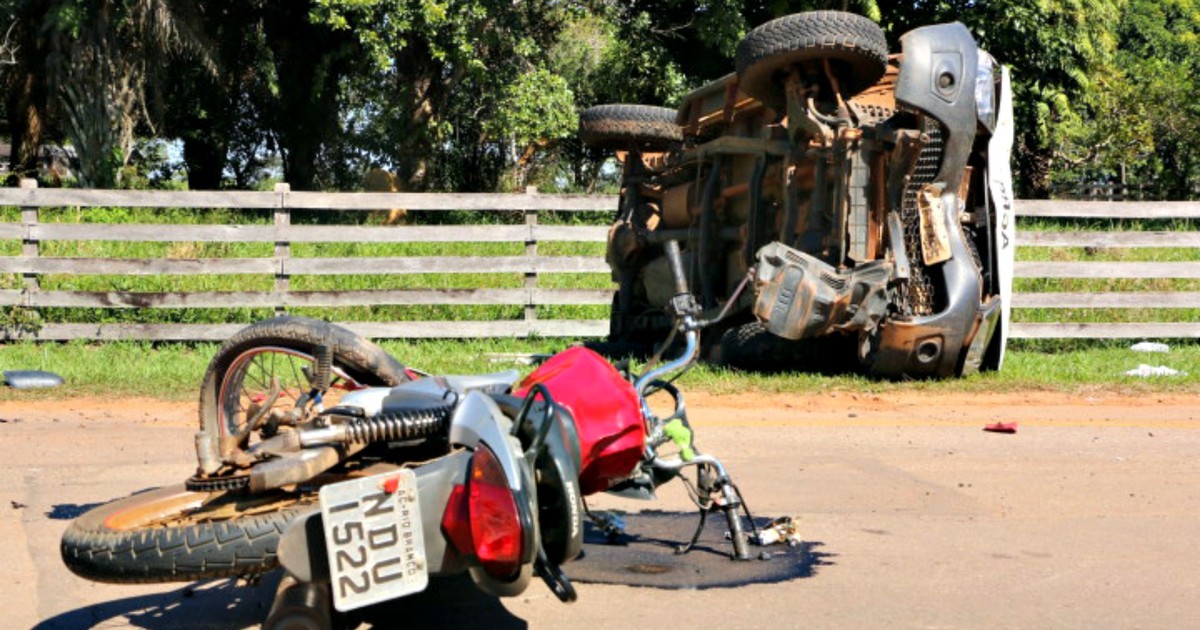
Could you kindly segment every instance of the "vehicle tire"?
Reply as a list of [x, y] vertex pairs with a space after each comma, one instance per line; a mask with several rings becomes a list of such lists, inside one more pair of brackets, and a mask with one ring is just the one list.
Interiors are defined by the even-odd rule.
[[191, 492], [179, 485], [140, 493], [97, 507], [75, 520], [62, 535], [61, 548], [62, 560], [73, 573], [90, 580], [114, 583], [150, 583], [257, 575], [277, 567], [277, 550], [280, 537], [289, 523], [315, 503], [315, 497], [281, 492], [248, 496], [243, 494]]
[[851, 338], [840, 335], [827, 335], [820, 337], [797, 340], [786, 339], [770, 333], [763, 323], [755, 321], [731, 327], [722, 335], [717, 351], [719, 364], [739, 370], [764, 373], [795, 371], [829, 374], [842, 374], [855, 372], [857, 368], [855, 349]]
[[783, 81], [776, 75], [795, 64], [810, 61], [830, 60], [844, 98], [852, 97], [878, 81], [886, 71], [888, 54], [886, 37], [878, 24], [863, 16], [837, 11], [815, 11], [789, 15], [767, 22], [752, 30], [738, 45], [735, 62], [740, 91], [776, 108], [787, 104]]
[[729, 328], [721, 336], [718, 348], [719, 364], [741, 370], [753, 371], [773, 369], [777, 363], [778, 345], [788, 341], [769, 333], [761, 322], [750, 322]]
[[580, 114], [580, 139], [587, 147], [611, 150], [638, 150], [655, 152], [670, 150], [682, 142], [682, 129], [675, 122], [676, 114], [675, 110], [663, 107], [629, 104], [607, 104], [588, 108]]
[[[317, 349], [326, 344], [331, 348], [335, 388], [352, 389], [362, 386], [391, 386], [410, 380], [405, 366], [370, 341], [340, 326], [314, 319], [291, 316], [282, 316], [258, 322], [238, 332], [224, 343], [211, 361], [201, 385], [199, 407], [201, 428], [216, 436], [231, 435], [244, 424], [248, 401], [261, 395], [274, 374], [286, 380], [280, 399], [282, 404], [294, 404], [298, 391], [308, 392], [304, 369], [315, 370]], [[242, 385], [248, 380], [253, 381], [252, 391], [247, 391]]]

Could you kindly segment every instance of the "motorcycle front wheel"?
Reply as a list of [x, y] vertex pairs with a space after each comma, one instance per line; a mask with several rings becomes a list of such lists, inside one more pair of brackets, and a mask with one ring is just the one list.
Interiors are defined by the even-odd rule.
[[299, 405], [313, 386], [319, 348], [326, 344], [331, 351], [333, 383], [325, 406], [333, 406], [341, 392], [365, 386], [392, 386], [410, 379], [406, 367], [373, 343], [337, 325], [305, 317], [283, 316], [259, 322], [240, 331], [224, 343], [211, 361], [202, 382], [199, 405], [201, 428], [214, 438], [236, 435], [245, 430], [248, 420], [259, 412], [263, 404], [284, 410]]
[[113, 583], [149, 583], [254, 576], [276, 568], [278, 543], [285, 529], [296, 517], [316, 504], [316, 495], [281, 492], [250, 494], [224, 492], [193, 492], [180, 485], [143, 492], [97, 507], [75, 520], [64, 533], [60, 551], [65, 564], [74, 573], [89, 580]]

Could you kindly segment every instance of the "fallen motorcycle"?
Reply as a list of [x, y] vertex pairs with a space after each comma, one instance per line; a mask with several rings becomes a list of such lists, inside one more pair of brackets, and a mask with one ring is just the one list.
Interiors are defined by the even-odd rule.
[[[500, 596], [519, 595], [537, 574], [563, 602], [575, 600], [575, 590], [560, 567], [578, 556], [583, 545], [584, 496], [606, 491], [651, 499], [657, 486], [678, 477], [686, 482], [702, 514], [693, 545], [708, 512], [720, 511], [727, 521], [733, 559], [750, 559], [749, 545], [762, 539], [727, 471], [716, 457], [696, 451], [681, 392], [670, 382], [697, 360], [700, 329], [716, 320], [705, 321], [688, 287], [677, 242], [663, 244], [675, 279], [675, 295], [667, 309], [676, 323], [663, 351], [682, 335], [682, 355], [633, 378], [591, 350], [577, 345], [552, 357], [519, 382], [517, 371], [474, 376], [435, 377], [407, 368], [376, 346], [336, 325], [303, 318], [281, 317], [254, 324], [225, 342], [210, 364], [201, 388], [196, 474], [182, 484], [141, 493], [101, 506], [76, 519], [64, 534], [61, 549], [64, 562], [76, 574], [95, 581], [135, 583], [257, 576], [281, 564], [285, 570], [266, 628], [328, 626], [331, 607], [343, 612], [423, 591], [431, 577], [468, 573], [483, 591]], [[647, 399], [658, 392], [672, 400], [670, 415], [657, 416]], [[599, 516], [596, 525], [612, 535], [620, 529], [615, 519]], [[695, 467], [695, 482], [680, 472]]]

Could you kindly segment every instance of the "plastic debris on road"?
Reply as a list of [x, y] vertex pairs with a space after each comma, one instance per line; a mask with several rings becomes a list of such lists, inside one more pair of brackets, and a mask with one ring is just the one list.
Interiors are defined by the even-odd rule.
[[1147, 342], [1143, 341], [1135, 344], [1130, 347], [1131, 350], [1136, 352], [1151, 353], [1168, 353], [1170, 350], [1170, 346], [1164, 343], [1156, 342]]
[[1138, 368], [1126, 371], [1123, 375], [1144, 378], [1163, 376], [1176, 376], [1184, 375], [1188, 374], [1165, 366], [1152, 366], [1145, 364], [1140, 364]]
[[1015, 422], [1008, 423], [998, 422], [996, 423], [986, 425], [983, 430], [986, 432], [1013, 434], [1017, 432], [1018, 424]]
[[14, 389], [33, 389], [55, 387], [65, 384], [63, 378], [51, 372], [36, 370], [20, 370], [18, 371], [3, 371], [3, 380], [8, 386]]
[[775, 519], [760, 530], [757, 536], [751, 536], [751, 542], [761, 546], [766, 546], [785, 542], [790, 548], [801, 544], [796, 521], [791, 517], [786, 516]]

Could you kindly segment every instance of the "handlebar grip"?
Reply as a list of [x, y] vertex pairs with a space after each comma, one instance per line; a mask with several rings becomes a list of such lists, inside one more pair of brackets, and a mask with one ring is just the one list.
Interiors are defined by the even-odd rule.
[[670, 269], [674, 282], [676, 295], [682, 294], [688, 292], [687, 279], [685, 275], [679, 246], [677, 240], [669, 240], [664, 243], [664, 249], [669, 263]]

